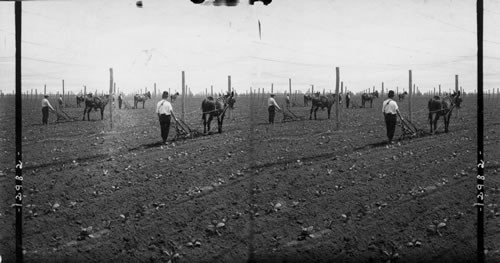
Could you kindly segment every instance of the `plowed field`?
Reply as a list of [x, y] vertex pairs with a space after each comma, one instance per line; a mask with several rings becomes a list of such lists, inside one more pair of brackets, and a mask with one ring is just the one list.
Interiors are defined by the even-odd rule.
[[[81, 121], [83, 108], [70, 107], [63, 110], [79, 120], [55, 123], [55, 115], [51, 113], [48, 126], [42, 126], [39, 100], [23, 100], [23, 158], [24, 162], [23, 241], [26, 262], [181, 262], [247, 262], [250, 252], [257, 262], [386, 262], [390, 260], [404, 262], [443, 262], [474, 261], [476, 257], [476, 155], [476, 98], [470, 95], [465, 98], [459, 113], [453, 112], [449, 133], [444, 133], [442, 119], [437, 134], [401, 141], [389, 147], [385, 143], [385, 128], [380, 110], [382, 98], [375, 100], [373, 108], [342, 109], [340, 130], [336, 130], [334, 109], [331, 120], [327, 120], [326, 111], [318, 111], [318, 120], [309, 120], [309, 108], [296, 106], [291, 109], [297, 116], [305, 116], [305, 120], [282, 122], [280, 112], [274, 125], [268, 125], [265, 98], [258, 99], [252, 107], [249, 97], [239, 96], [231, 118], [226, 117], [222, 133], [178, 141], [162, 147], [158, 120], [154, 111], [155, 99], [146, 102], [146, 109], [113, 109], [113, 125], [111, 129], [108, 107], [101, 122], [99, 113], [91, 112], [91, 121]], [[500, 165], [500, 107], [496, 98], [486, 98], [484, 117], [486, 174], [485, 241], [488, 262], [500, 262]], [[1, 160], [0, 253], [5, 263], [15, 260], [15, 212], [11, 205], [14, 201], [15, 121], [13, 96], [1, 99]], [[187, 100], [185, 120], [191, 127], [202, 131], [200, 108], [202, 97], [192, 97]], [[418, 96], [413, 99], [413, 124], [428, 132], [426, 103], [429, 97]], [[408, 114], [408, 100], [399, 103], [403, 114]], [[180, 117], [180, 99], [173, 106]], [[402, 133], [398, 127], [396, 137]], [[176, 133], [172, 128], [170, 138]]]

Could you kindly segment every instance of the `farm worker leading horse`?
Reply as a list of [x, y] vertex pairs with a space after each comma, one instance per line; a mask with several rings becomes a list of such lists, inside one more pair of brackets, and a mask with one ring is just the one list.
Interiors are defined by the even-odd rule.
[[42, 123], [43, 125], [47, 125], [48, 124], [49, 110], [55, 111], [48, 99], [49, 96], [48, 95], [44, 95], [44, 97], [41, 102], [42, 108]]
[[382, 113], [384, 114], [384, 118], [387, 130], [388, 144], [392, 144], [392, 140], [395, 132], [396, 123], [398, 114], [403, 121], [403, 119], [399, 111], [398, 106], [396, 102], [393, 98], [395, 94], [393, 90], [388, 91], [388, 99], [387, 99], [383, 102]]
[[175, 120], [175, 117], [171, 103], [168, 100], [169, 95], [167, 91], [164, 91], [162, 95], [162, 100], [158, 102], [156, 112], [158, 116], [160, 124], [161, 131], [161, 135], [164, 144], [167, 144], [167, 140], [169, 132], [171, 119], [172, 116]]
[[[234, 103], [234, 92], [231, 92], [214, 100], [213, 96], [209, 96], [203, 100], [201, 107], [202, 113], [202, 117], [204, 128], [204, 133], [207, 133], [207, 130], [210, 131], [210, 125], [213, 117], [217, 117], [218, 127], [218, 132], [222, 134], [222, 129], [223, 121], [225, 113], [230, 106], [230, 102]], [[208, 120], [206, 119], [208, 115]]]
[[430, 131], [433, 135], [437, 128], [437, 122], [440, 116], [443, 116], [444, 120], [445, 127], [445, 131], [447, 134], [452, 111], [454, 107], [460, 108], [460, 105], [462, 100], [460, 97], [460, 92], [454, 92], [452, 95], [442, 98], [435, 96], [429, 100], [428, 105], [429, 114], [428, 117], [430, 125]]
[[274, 124], [274, 120], [276, 108], [279, 111], [281, 111], [281, 109], [277, 103], [274, 98], [275, 94], [270, 94], [270, 98], [268, 100], [268, 104], [269, 122], [270, 124]]

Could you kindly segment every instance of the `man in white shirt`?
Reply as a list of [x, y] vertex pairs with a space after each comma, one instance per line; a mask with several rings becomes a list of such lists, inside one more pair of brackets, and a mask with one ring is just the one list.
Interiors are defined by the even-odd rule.
[[394, 94], [395, 94], [393, 90], [388, 91], [388, 99], [386, 99], [383, 103], [382, 112], [384, 115], [385, 122], [387, 131], [388, 143], [388, 144], [392, 144], [392, 140], [395, 132], [395, 130], [397, 119], [398, 114], [400, 118], [403, 119], [399, 111], [398, 106], [395, 100], [393, 100]]
[[272, 124], [274, 123], [275, 112], [276, 110], [281, 111], [281, 109], [276, 102], [274, 98], [275, 95], [274, 94], [270, 94], [270, 98], [268, 100], [268, 105], [269, 119], [269, 123]]
[[48, 99], [49, 96], [48, 95], [44, 95], [44, 97], [41, 102], [42, 110], [42, 123], [43, 125], [47, 125], [48, 124], [49, 110], [55, 111]]
[[63, 106], [63, 99], [61, 94], [58, 99], [59, 107], [60, 108], [64, 107]]
[[167, 100], [169, 95], [167, 91], [164, 91], [162, 95], [162, 100], [158, 102], [156, 112], [158, 114], [160, 125], [161, 131], [161, 135], [164, 144], [168, 144], [167, 140], [169, 132], [171, 119], [171, 115], [175, 121], [175, 117], [171, 103]]

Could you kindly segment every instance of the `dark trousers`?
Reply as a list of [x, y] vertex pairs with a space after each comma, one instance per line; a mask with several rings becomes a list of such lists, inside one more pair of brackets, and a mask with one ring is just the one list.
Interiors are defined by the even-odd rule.
[[346, 108], [349, 108], [350, 100], [351, 99], [346, 99]]
[[395, 114], [384, 114], [385, 118], [385, 122], [387, 131], [387, 136], [389, 141], [393, 141], [392, 140], [394, 136], [397, 119], [397, 115]]
[[161, 129], [161, 136], [163, 140], [163, 142], [166, 142], [168, 137], [170, 126], [171, 119], [171, 115], [162, 114], [159, 116], [159, 120]]
[[120, 100], [118, 101], [119, 107], [120, 110], [122, 106], [122, 100]]
[[272, 105], [268, 107], [269, 117], [269, 123], [272, 123], [270, 124], [274, 123], [275, 111], [275, 107], [276, 106]]
[[49, 111], [49, 107], [47, 105], [46, 107], [42, 107], [42, 123], [44, 124], [48, 124]]

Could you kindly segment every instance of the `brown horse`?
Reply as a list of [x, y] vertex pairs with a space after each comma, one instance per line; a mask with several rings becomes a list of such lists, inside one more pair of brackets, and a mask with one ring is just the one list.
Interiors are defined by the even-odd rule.
[[405, 96], [408, 94], [405, 90], [402, 94], [398, 94], [398, 98], [400, 102], [401, 101], [405, 99]]
[[174, 93], [176, 94], [171, 94], [170, 97], [171, 102], [175, 102], [178, 96], [180, 95], [179, 92]]
[[319, 96], [318, 92], [318, 96], [312, 97], [312, 106], [310, 112], [310, 121], [312, 118], [312, 113], [314, 112], [315, 121], [317, 118], [316, 113], [319, 108], [323, 108], [321, 109], [327, 108], [328, 115], [328, 119], [330, 119], [331, 113], [331, 109], [336, 100], [336, 94], [329, 94], [325, 96], [323, 95]]
[[109, 95], [102, 96], [100, 97], [98, 96], [92, 97], [92, 94], [88, 94], [86, 98], [85, 99], [85, 107], [83, 115], [83, 120], [85, 120], [85, 114], [87, 114], [87, 120], [89, 120], [90, 122], [89, 114], [93, 107], [96, 112], [99, 108], [101, 112], [101, 120], [103, 120], [103, 115], [104, 109], [107, 104], [109, 100]]
[[373, 100], [379, 96], [378, 91], [376, 91], [369, 94], [367, 93], [363, 93], [362, 96], [362, 105], [363, 109], [365, 106], [365, 102], [370, 101], [370, 106], [372, 109], [373, 101]]
[[145, 103], [148, 98], [151, 99], [151, 94], [148, 90], [148, 92], [141, 95], [137, 94], [134, 97], [134, 108], [138, 109], [137, 108], [137, 104], [140, 102], [144, 103], [143, 104], [143, 110], [144, 108]]
[[433, 135], [437, 128], [437, 122], [440, 116], [443, 116], [444, 120], [445, 128], [445, 132], [447, 133], [449, 129], [448, 129], [452, 111], [454, 107], [460, 108], [461, 99], [460, 96], [460, 92], [454, 93], [452, 95], [441, 98], [439, 96], [435, 96], [429, 100], [428, 105], [429, 114], [428, 117], [430, 125], [430, 131]]
[[222, 129], [223, 121], [225, 113], [229, 107], [234, 106], [235, 101], [234, 98], [234, 92], [230, 93], [220, 97], [215, 100], [210, 96], [203, 100], [201, 107], [202, 113], [202, 117], [204, 128], [204, 133], [210, 132], [210, 124], [214, 117], [217, 117], [218, 128], [218, 132], [222, 134]]

